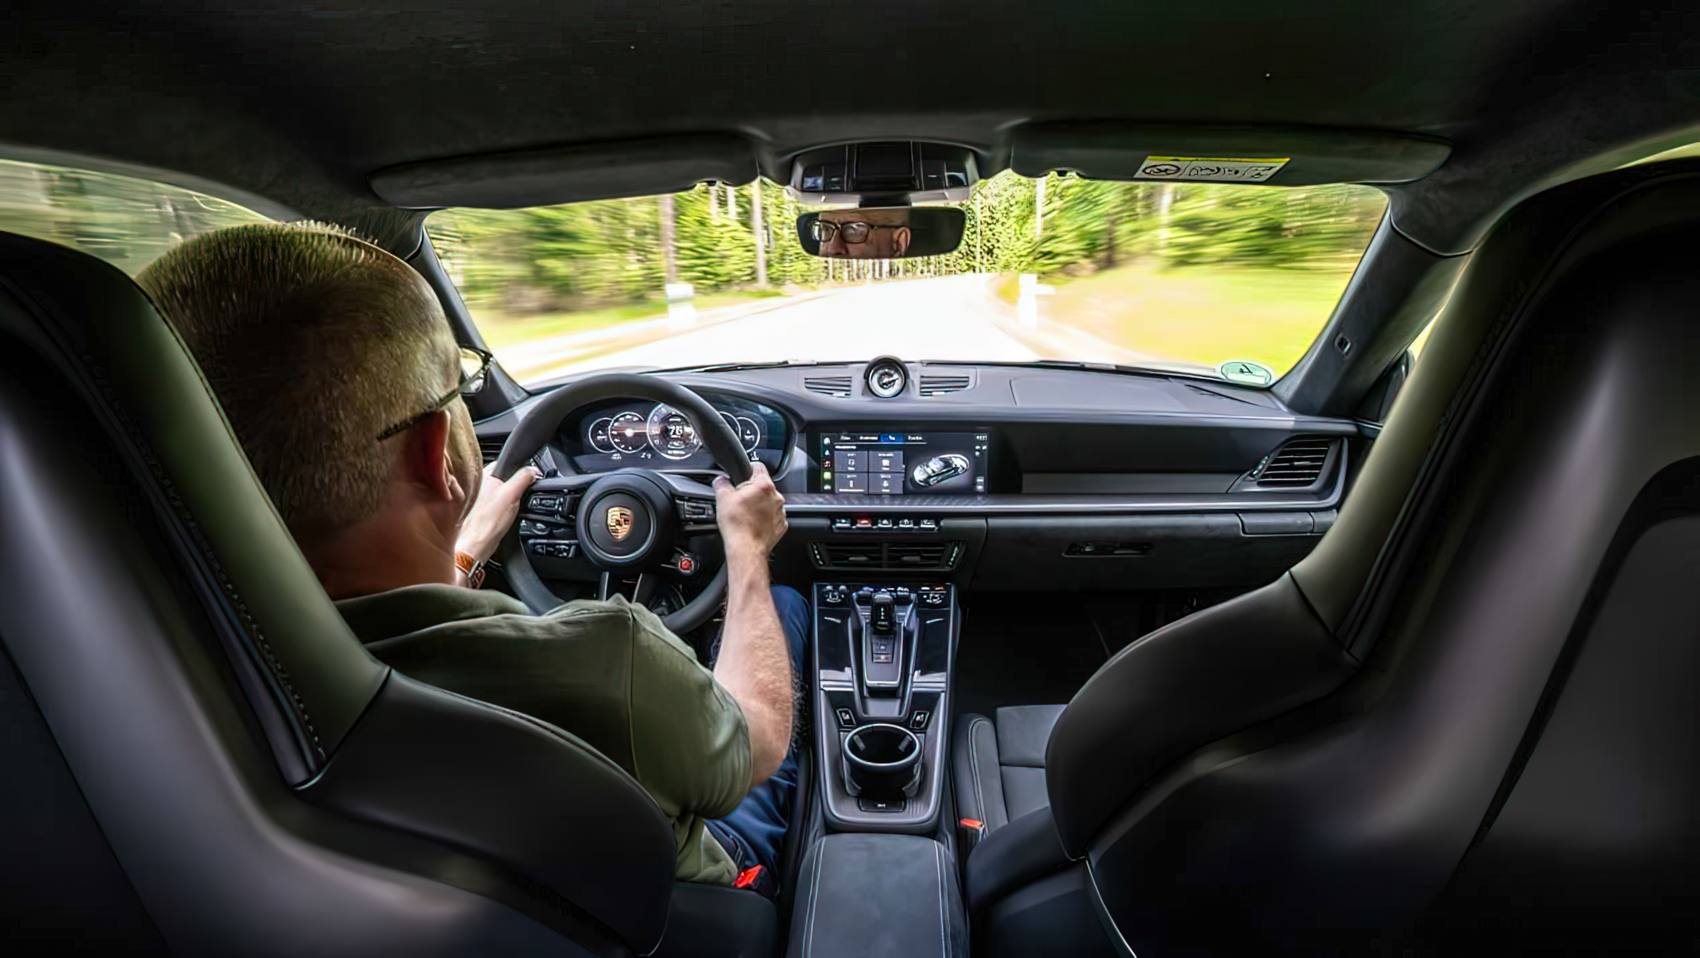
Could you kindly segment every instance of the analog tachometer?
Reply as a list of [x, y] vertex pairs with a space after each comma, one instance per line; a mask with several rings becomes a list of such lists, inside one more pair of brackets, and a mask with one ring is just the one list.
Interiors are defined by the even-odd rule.
[[646, 420], [635, 412], [624, 412], [612, 418], [608, 428], [609, 440], [617, 451], [634, 456], [646, 449], [649, 444]]

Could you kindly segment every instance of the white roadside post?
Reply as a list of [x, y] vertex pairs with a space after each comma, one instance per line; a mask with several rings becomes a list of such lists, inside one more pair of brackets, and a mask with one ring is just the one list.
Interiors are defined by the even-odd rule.
[[1039, 283], [1036, 274], [1024, 273], [1019, 275], [1018, 312], [1018, 321], [1023, 328], [1035, 328], [1039, 325], [1038, 310], [1038, 297], [1051, 295], [1055, 290], [1051, 285]]
[[676, 328], [692, 326], [696, 320], [696, 311], [694, 303], [694, 286], [687, 282], [666, 283], [664, 287], [668, 310], [669, 325]]

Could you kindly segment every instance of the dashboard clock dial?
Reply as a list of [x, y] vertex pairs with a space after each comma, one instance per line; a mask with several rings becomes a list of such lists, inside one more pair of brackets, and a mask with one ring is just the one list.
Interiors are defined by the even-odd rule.
[[681, 413], [669, 406], [662, 404], [656, 406], [649, 414], [646, 424], [647, 442], [663, 457], [672, 460], [686, 459], [700, 447], [700, 440], [691, 421]]
[[643, 417], [634, 412], [624, 412], [612, 418], [608, 428], [609, 440], [616, 451], [627, 454], [636, 455], [649, 446], [647, 424]]
[[908, 384], [908, 376], [906, 368], [899, 361], [889, 358], [883, 358], [870, 363], [865, 373], [865, 381], [868, 392], [881, 399], [895, 398], [903, 392]]

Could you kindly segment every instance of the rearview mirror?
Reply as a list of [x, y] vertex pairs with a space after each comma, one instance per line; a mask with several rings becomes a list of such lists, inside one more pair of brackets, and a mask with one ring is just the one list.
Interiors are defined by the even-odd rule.
[[839, 259], [895, 259], [938, 255], [954, 251], [959, 246], [965, 227], [965, 213], [960, 209], [945, 207], [883, 207], [833, 210], [801, 215], [797, 221], [797, 234], [802, 248], [812, 256]]

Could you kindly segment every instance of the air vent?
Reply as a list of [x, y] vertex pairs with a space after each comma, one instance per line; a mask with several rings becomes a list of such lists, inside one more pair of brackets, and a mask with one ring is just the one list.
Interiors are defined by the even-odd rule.
[[505, 437], [500, 438], [488, 437], [480, 437], [478, 440], [484, 465], [489, 465], [495, 462], [505, 445]]
[[918, 394], [923, 398], [957, 392], [968, 389], [972, 383], [969, 375], [945, 374], [923, 374], [919, 380]]
[[963, 546], [960, 542], [914, 544], [850, 543], [829, 543], [816, 542], [810, 544], [811, 556], [816, 566], [823, 569], [836, 569], [947, 570], [953, 568], [960, 558]]
[[812, 547], [816, 564], [822, 568], [841, 569], [880, 567], [884, 564], [884, 545], [875, 543], [827, 545], [816, 543]]
[[803, 377], [804, 388], [809, 391], [821, 394], [843, 398], [851, 397], [852, 381], [850, 376], [838, 376]]
[[1259, 487], [1308, 487], [1320, 479], [1337, 440], [1324, 437], [1294, 439], [1286, 443], [1260, 463], [1252, 474]]
[[893, 568], [942, 569], [952, 564], [951, 555], [961, 547], [957, 543], [950, 544], [892, 544], [887, 546], [886, 563]]

